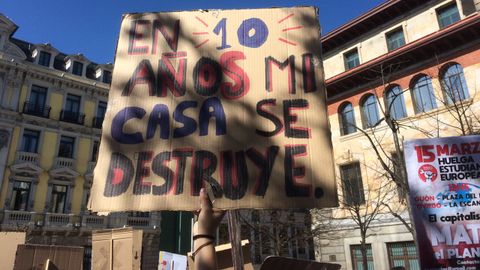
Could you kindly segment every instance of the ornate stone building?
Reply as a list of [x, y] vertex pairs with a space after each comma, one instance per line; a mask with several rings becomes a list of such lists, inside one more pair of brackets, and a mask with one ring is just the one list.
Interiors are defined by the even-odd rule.
[[105, 216], [98, 216], [86, 210], [86, 205], [93, 176], [92, 172], [95, 165], [104, 114], [106, 110], [108, 93], [113, 66], [109, 64], [97, 64], [80, 54], [64, 54], [49, 44], [34, 44], [12, 37], [18, 27], [5, 16], [0, 13], [0, 210], [1, 231], [26, 231], [28, 243], [85, 246], [87, 261], [91, 250], [91, 231], [95, 229], [129, 226], [144, 229], [146, 249], [153, 248], [153, 260], [157, 259], [160, 237], [161, 218], [159, 213], [118, 213]]

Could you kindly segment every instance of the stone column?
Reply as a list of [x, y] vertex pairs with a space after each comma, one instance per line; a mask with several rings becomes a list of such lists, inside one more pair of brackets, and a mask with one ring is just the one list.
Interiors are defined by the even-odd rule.
[[12, 198], [11, 197], [13, 191], [13, 187], [14, 181], [15, 181], [13, 177], [9, 177], [9, 181], [7, 191], [7, 193], [4, 204], [4, 209], [6, 209], [10, 210], [10, 208], [11, 202], [10, 202]]
[[1, 102], [1, 107], [6, 108], [13, 111], [17, 111], [18, 107], [19, 97], [21, 90], [24, 73], [19, 71], [15, 69], [11, 69], [7, 75], [4, 90], [3, 96]]
[[46, 200], [45, 198], [45, 203], [44, 212], [49, 212], [50, 205], [51, 193], [52, 195], [53, 182], [52, 184], [49, 180], [48, 186]]
[[27, 211], [32, 211], [34, 207], [34, 198], [36, 190], [39, 180], [39, 176], [36, 176], [38, 177], [29, 183], [31, 184], [28, 201]]
[[65, 210], [65, 214], [67, 214], [71, 213], [72, 204], [71, 201], [72, 193], [75, 186], [74, 181], [76, 180], [69, 180], [72, 181], [72, 182], [68, 184], [67, 194], [66, 197], [65, 201], [66, 205]]

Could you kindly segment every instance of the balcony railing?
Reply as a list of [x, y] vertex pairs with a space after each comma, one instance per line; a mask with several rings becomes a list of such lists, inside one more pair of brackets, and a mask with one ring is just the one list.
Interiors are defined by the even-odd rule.
[[126, 225], [134, 227], [149, 227], [150, 225], [150, 217], [127, 217], [127, 223]]
[[38, 165], [39, 155], [38, 153], [26, 152], [16, 152], [16, 163], [32, 163]]
[[47, 118], [49, 118], [51, 109], [51, 107], [49, 106], [42, 105], [29, 102], [30, 101], [26, 101], [25, 103], [24, 101], [23, 112], [23, 113], [37, 116]]
[[73, 169], [75, 166], [75, 160], [71, 158], [59, 157], [57, 157], [55, 161], [55, 166], [56, 168], [61, 167], [65, 167]]
[[46, 213], [45, 218], [45, 225], [51, 227], [63, 227], [67, 226], [68, 227], [73, 225], [73, 221], [74, 215], [72, 214], [52, 213]]
[[94, 117], [92, 120], [92, 127], [95, 128], [101, 129], [102, 128], [103, 120], [104, 122], [104, 117]]
[[84, 124], [85, 114], [73, 111], [62, 110], [60, 116], [60, 120], [66, 122], [82, 125]]
[[83, 217], [82, 215], [82, 227], [91, 228], [106, 228], [107, 226], [107, 217], [105, 216], [88, 215], [84, 215]]
[[124, 213], [119, 216], [112, 215], [104, 216], [98, 216], [94, 214], [87, 213], [80, 215], [57, 213], [47, 213], [9, 210], [3, 210], [3, 218], [1, 226], [3, 228], [18, 230], [22, 230], [28, 226], [37, 228], [35, 229], [52, 230], [72, 230], [77, 229], [90, 230], [110, 228], [117, 228], [127, 226], [135, 227], [145, 229], [153, 229], [161, 224], [159, 217], [128, 216]]
[[20, 211], [8, 210], [4, 210], [4, 214], [3, 225], [6, 225], [18, 227], [19, 226], [33, 224], [35, 212]]

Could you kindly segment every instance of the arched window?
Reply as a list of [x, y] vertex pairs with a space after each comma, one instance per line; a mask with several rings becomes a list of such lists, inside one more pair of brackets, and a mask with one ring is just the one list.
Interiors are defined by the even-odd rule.
[[365, 128], [369, 128], [373, 127], [378, 124], [379, 119], [379, 115], [378, 111], [377, 100], [375, 96], [371, 94], [367, 96], [366, 96], [361, 103], [362, 119], [364, 129]]
[[339, 111], [340, 121], [341, 135], [345, 135], [350, 134], [356, 132], [356, 126], [355, 121], [354, 110], [352, 104], [347, 102], [340, 107]]
[[411, 88], [413, 93], [414, 104], [416, 113], [420, 113], [429, 111], [433, 109], [437, 108], [437, 106], [433, 90], [431, 79], [429, 76], [423, 75], [416, 79], [413, 83]]
[[453, 64], [448, 67], [443, 74], [441, 81], [443, 93], [444, 93], [447, 104], [450, 104], [469, 98], [469, 92], [466, 83], [462, 67], [458, 64]]
[[391, 118], [397, 120], [403, 118], [407, 116], [404, 99], [403, 96], [403, 92], [400, 87], [397, 85], [387, 90], [387, 91], [385, 95], [386, 99], [386, 111], [389, 111], [390, 113]]

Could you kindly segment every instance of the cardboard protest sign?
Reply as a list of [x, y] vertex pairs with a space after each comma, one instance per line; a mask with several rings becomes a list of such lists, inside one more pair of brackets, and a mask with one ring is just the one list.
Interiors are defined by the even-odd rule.
[[480, 220], [480, 136], [465, 136], [463, 137], [455, 137], [415, 140], [407, 142], [404, 149], [410, 190], [410, 199], [420, 256], [421, 269], [478, 269], [480, 265], [480, 242], [479, 238]]
[[320, 31], [315, 7], [299, 7], [250, 10], [209, 10], [163, 13], [128, 14], [123, 17], [116, 55], [115, 66], [97, 165], [89, 205], [93, 211], [197, 210], [199, 190], [204, 186], [212, 186], [216, 191], [215, 207], [226, 209], [251, 208], [303, 208], [336, 206], [336, 194], [330, 135], [327, 119], [321, 58]]

